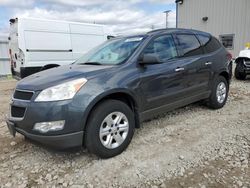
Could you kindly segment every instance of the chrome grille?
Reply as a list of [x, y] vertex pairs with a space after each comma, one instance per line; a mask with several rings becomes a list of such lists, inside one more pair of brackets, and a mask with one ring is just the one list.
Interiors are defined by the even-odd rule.
[[250, 60], [244, 60], [244, 64], [248, 67], [250, 67]]

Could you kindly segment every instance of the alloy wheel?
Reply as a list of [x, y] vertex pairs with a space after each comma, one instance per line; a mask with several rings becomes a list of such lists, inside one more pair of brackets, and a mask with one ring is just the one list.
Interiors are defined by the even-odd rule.
[[217, 87], [216, 94], [217, 100], [219, 103], [223, 103], [225, 101], [227, 92], [227, 88], [225, 83], [224, 82], [220, 82]]
[[99, 136], [100, 140], [103, 145], [104, 146], [109, 149], [113, 149], [119, 147], [125, 140], [128, 134], [129, 128], [129, 124], [128, 119], [123, 113], [119, 112], [113, 112], [111, 113], [105, 117], [100, 127]]

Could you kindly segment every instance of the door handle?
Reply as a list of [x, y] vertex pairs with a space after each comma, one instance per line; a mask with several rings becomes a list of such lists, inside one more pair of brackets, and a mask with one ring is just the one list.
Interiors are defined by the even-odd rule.
[[184, 68], [180, 67], [179, 67], [175, 69], [175, 72], [180, 72], [186, 70]]
[[211, 65], [212, 65], [212, 62], [206, 62], [205, 64], [206, 66]]

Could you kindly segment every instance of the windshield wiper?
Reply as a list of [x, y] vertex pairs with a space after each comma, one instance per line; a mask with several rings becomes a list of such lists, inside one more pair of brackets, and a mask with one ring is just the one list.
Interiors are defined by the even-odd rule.
[[97, 62], [86, 62], [84, 63], [79, 64], [81, 65], [103, 65], [101, 63]]

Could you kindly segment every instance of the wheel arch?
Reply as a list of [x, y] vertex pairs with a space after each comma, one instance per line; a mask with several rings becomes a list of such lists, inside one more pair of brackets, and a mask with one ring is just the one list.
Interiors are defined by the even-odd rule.
[[104, 101], [109, 99], [118, 100], [123, 102], [127, 104], [131, 109], [135, 115], [135, 127], [138, 128], [140, 127], [140, 123], [139, 112], [138, 104], [136, 100], [134, 95], [130, 92], [126, 90], [114, 90], [112, 91], [106, 92], [96, 97], [90, 105], [85, 115], [84, 126], [84, 131], [86, 130], [87, 124], [87, 123], [89, 120], [90, 115], [95, 108], [97, 106]]
[[250, 58], [248, 57], [237, 57], [235, 60], [235, 62], [236, 64], [240, 62], [241, 64], [242, 60], [250, 60]]
[[227, 71], [223, 71], [219, 73], [219, 76], [223, 76], [227, 81], [229, 85], [230, 83], [230, 79], [231, 79], [230, 75]]

